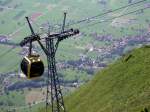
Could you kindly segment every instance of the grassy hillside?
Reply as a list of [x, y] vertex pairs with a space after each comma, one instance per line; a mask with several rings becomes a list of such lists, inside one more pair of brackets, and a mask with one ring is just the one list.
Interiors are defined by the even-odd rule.
[[[27, 1], [15, 0], [0, 0], [0, 7], [5, 6], [0, 11], [0, 26], [1, 24], [0, 33], [1, 35], [5, 35], [9, 38], [11, 42], [18, 43], [25, 37], [30, 34], [29, 28], [26, 23], [25, 16], [29, 16], [33, 26], [36, 32], [40, 32], [39, 27], [49, 21], [52, 26], [56, 26], [53, 24], [62, 24], [63, 13], [64, 9], [68, 11], [67, 19], [67, 23], [75, 21], [84, 19], [88, 17], [94, 16], [107, 11], [111, 9], [112, 10], [127, 5], [129, 0], [123, 0], [125, 1], [119, 0], [120, 1], [114, 0], [75, 0], [77, 1], [71, 0], [31, 0]], [[69, 39], [63, 42], [60, 47], [59, 52], [60, 52], [57, 56], [59, 60], [78, 60], [81, 56], [76, 56], [76, 52], [83, 54], [86, 50], [87, 45], [91, 44], [98, 48], [103, 46], [109, 43], [105, 41], [95, 41], [92, 36], [89, 35], [92, 33], [96, 33], [100, 35], [112, 35], [112, 38], [123, 38], [124, 36], [139, 35], [141, 34], [139, 30], [144, 29], [145, 32], [149, 28], [149, 10], [144, 10], [143, 14], [137, 14], [135, 13], [121, 18], [95, 25], [91, 27], [86, 27], [89, 23], [87, 22], [77, 25], [69, 27], [78, 28], [81, 30], [79, 31], [87, 34], [81, 37], [85, 38], [75, 40]], [[147, 1], [138, 5], [132, 6], [128, 8], [103, 16], [105, 17], [98, 18], [92, 22], [90, 24], [120, 15], [134, 10], [143, 8], [150, 0]], [[15, 61], [6, 65], [0, 65], [0, 73], [5, 73], [10, 72], [10, 67], [14, 67], [19, 62]], [[96, 59], [97, 56], [102, 57], [96, 52], [89, 52], [87, 55], [88, 57]], [[15, 57], [20, 57], [19, 52], [21, 51], [17, 51], [17, 53], [12, 52], [12, 55], [17, 56]], [[99, 1], [107, 1], [106, 4], [103, 4]], [[11, 55], [6, 55], [5, 58], [9, 59]], [[130, 20], [135, 22], [128, 23]], [[4, 50], [3, 49], [0, 45], [0, 50]], [[5, 59], [1, 58], [0, 62]], [[108, 45], [112, 45], [111, 41]], [[80, 28], [84, 26], [86, 28]], [[16, 49], [21, 49], [20, 47]], [[18, 60], [17, 58], [13, 59]]]
[[143, 47], [139, 49], [134, 50], [129, 54], [125, 55], [124, 57], [120, 59], [116, 62], [100, 72], [86, 85], [83, 86], [75, 92], [68, 97], [66, 99], [66, 105], [68, 112], [141, 112], [142, 109], [146, 107], [150, 110], [150, 57], [150, 48], [148, 45], [147, 47]]

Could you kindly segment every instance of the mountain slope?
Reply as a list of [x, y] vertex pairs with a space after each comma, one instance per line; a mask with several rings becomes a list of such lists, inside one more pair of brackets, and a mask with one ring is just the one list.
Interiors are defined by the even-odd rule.
[[124, 56], [116, 62], [112, 64], [100, 72], [87, 84], [83, 86], [77, 90], [65, 99], [65, 103], [68, 112], [140, 112], [144, 108], [148, 108], [150, 111], [150, 46], [146, 46], [138, 49], [136, 49]]
[[137, 49], [133, 51], [117, 61], [117, 62], [111, 65], [107, 68], [98, 73], [92, 81], [91, 81], [86, 85], [82, 87], [74, 93], [68, 97], [67, 96], [66, 105], [69, 112], [138, 112], [145, 107], [149, 108], [150, 110], [150, 47], [146, 46], [148, 47], [143, 47], [139, 49]]

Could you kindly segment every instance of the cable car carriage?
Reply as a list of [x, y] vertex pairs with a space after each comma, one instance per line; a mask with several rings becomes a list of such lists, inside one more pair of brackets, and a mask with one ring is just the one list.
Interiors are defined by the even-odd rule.
[[32, 55], [34, 54], [26, 56], [25, 56], [22, 61], [21, 64], [21, 69], [22, 71], [28, 79], [36, 78], [42, 76], [42, 75], [44, 71], [44, 65], [42, 61], [43, 60], [41, 60], [39, 55]]

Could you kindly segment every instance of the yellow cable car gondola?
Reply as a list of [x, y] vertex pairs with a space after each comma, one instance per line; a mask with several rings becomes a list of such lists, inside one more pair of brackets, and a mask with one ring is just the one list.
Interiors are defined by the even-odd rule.
[[28, 55], [30, 56], [25, 56], [21, 63], [21, 69], [22, 71], [28, 79], [36, 78], [42, 76], [42, 75], [44, 71], [44, 65], [42, 61], [43, 60], [41, 60], [39, 55]]

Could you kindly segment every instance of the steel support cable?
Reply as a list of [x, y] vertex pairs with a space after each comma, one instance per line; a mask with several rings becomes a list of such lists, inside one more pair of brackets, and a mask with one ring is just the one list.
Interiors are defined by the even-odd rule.
[[118, 18], [122, 18], [121, 17], [129, 15], [142, 10], [146, 10], [146, 9], [150, 8], [150, 7], [146, 7], [144, 8], [143, 8], [133, 11], [123, 14], [119, 16], [114, 17], [109, 19], [107, 19], [103, 21], [96, 22], [92, 24], [84, 26], [79, 27], [79, 29], [83, 29], [89, 27], [102, 23], [107, 22]]
[[[67, 27], [74, 25], [76, 25], [90, 20], [93, 19], [100, 17], [103, 17], [104, 15], [112, 13], [120, 10], [125, 8], [139, 4], [144, 2], [148, 0], [140, 0], [142, 1], [135, 2], [131, 4], [123, 6], [119, 8], [109, 11], [102, 13], [99, 14], [94, 16], [88, 17], [85, 19], [77, 21], [74, 23], [67, 23], [66, 26]], [[52, 27], [56, 30], [58, 30], [62, 27], [58, 28], [54, 27], [56, 26], [50, 26]]]
[[87, 19], [80, 20], [75, 23], [69, 24], [65, 26], [68, 26], [75, 25], [89, 20], [92, 19], [103, 16], [110, 13], [115, 12], [122, 9], [135, 5], [146, 1], [148, 0], [141, 0], [143, 1], [139, 1], [125, 6], [115, 9], [111, 11], [111, 10], [97, 15], [95, 16], [85, 18]]

